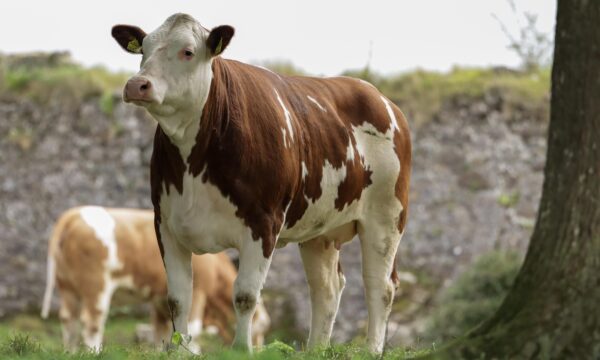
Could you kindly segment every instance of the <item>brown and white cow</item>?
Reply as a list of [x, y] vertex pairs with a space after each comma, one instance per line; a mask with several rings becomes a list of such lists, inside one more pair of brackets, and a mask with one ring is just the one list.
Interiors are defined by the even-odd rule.
[[368, 308], [368, 347], [376, 352], [382, 351], [386, 324], [397, 283], [395, 255], [406, 224], [411, 156], [411, 145], [408, 125], [401, 111], [371, 85], [361, 80], [346, 77], [320, 78], [279, 75], [268, 70], [219, 57], [232, 39], [234, 28], [221, 25], [209, 31], [188, 14], [171, 15], [157, 30], [147, 34], [136, 26], [116, 25], [111, 34], [126, 51], [142, 55], [141, 70], [126, 83], [123, 100], [146, 108], [158, 122], [151, 165], [151, 184], [157, 231], [167, 272], [175, 331], [185, 333], [192, 292], [191, 254], [216, 253], [230, 247], [239, 249], [240, 270], [234, 286], [234, 305], [237, 317], [235, 346], [251, 350], [250, 324], [275, 248], [294, 241], [299, 245], [311, 293], [312, 319], [308, 347], [328, 344], [345, 281], [338, 260], [340, 246], [358, 234], [362, 248], [363, 272]]
[[[70, 350], [76, 349], [79, 341], [78, 320], [83, 323], [82, 333], [84, 344], [97, 352], [101, 347], [104, 327], [110, 304], [132, 304], [151, 301], [155, 343], [159, 344], [169, 339], [171, 319], [167, 302], [167, 281], [154, 230], [154, 213], [148, 210], [126, 209], [113, 209], [94, 206], [85, 206], [68, 210], [58, 219], [49, 242], [47, 284], [42, 311], [42, 318], [48, 316], [55, 281], [60, 292], [60, 306], [59, 315], [62, 325], [64, 347]], [[220, 253], [192, 257], [193, 279], [191, 310], [189, 314], [187, 326], [192, 339], [190, 345], [192, 349], [199, 349], [197, 341], [204, 325], [215, 326], [225, 342], [232, 342], [231, 326], [235, 318], [231, 300], [233, 296], [233, 284], [237, 271], [227, 255]], [[257, 332], [255, 339], [260, 345], [271, 322], [261, 303], [253, 323], [253, 330]]]

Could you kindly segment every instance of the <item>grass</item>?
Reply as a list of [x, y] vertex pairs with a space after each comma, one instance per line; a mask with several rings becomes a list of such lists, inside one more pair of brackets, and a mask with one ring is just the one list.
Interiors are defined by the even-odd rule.
[[78, 104], [85, 100], [93, 98], [98, 98], [109, 92], [115, 91], [121, 88], [129, 76], [122, 73], [113, 73], [101, 67], [86, 68], [76, 65], [63, 65], [54, 68], [16, 69], [4, 73], [5, 95], [22, 96], [41, 104], [46, 104], [56, 101]]
[[383, 77], [367, 70], [353, 71], [347, 71], [344, 75], [362, 78], [370, 82], [383, 92], [388, 98], [401, 107], [411, 122], [418, 126], [432, 119], [440, 110], [445, 103], [461, 99], [465, 102], [480, 99], [491, 94], [500, 94], [503, 101], [501, 106], [530, 108], [545, 111], [548, 105], [550, 86], [550, 68], [543, 68], [525, 72], [504, 69], [457, 67], [446, 73], [433, 71], [417, 70], [394, 76]]
[[481, 256], [461, 274], [443, 294], [433, 314], [429, 320], [424, 338], [428, 341], [446, 341], [457, 338], [466, 333], [491, 316], [501, 303], [511, 287], [522, 263], [522, 256], [515, 252], [494, 251]]
[[168, 353], [156, 350], [150, 345], [136, 343], [134, 335], [136, 324], [146, 320], [129, 317], [115, 317], [108, 320], [105, 336], [105, 346], [98, 355], [84, 350], [74, 353], [67, 353], [62, 349], [60, 326], [56, 319], [43, 320], [34, 315], [22, 314], [0, 322], [0, 358], [5, 359], [181, 359], [201, 358], [209, 360], [224, 359], [222, 360], [245, 359], [270, 360], [296, 359], [300, 360], [319, 359], [337, 359], [342, 360], [349, 359], [402, 359], [425, 354], [430, 350], [423, 350], [417, 351], [400, 348], [386, 350], [382, 358], [369, 353], [360, 343], [341, 344], [309, 351], [298, 351], [289, 345], [275, 340], [270, 343], [260, 350], [251, 355], [231, 349], [220, 344], [218, 340], [207, 338], [203, 343], [204, 354], [200, 357], [194, 356], [182, 349], [176, 352]]

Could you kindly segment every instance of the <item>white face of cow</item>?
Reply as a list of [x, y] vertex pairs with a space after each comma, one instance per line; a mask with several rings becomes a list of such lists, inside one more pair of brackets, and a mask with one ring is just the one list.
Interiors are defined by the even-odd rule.
[[212, 75], [211, 65], [213, 57], [220, 54], [228, 44], [235, 30], [229, 26], [219, 26], [210, 31], [201, 26], [194, 18], [185, 14], [176, 14], [171, 16], [156, 30], [148, 34], [135, 26], [117, 25], [112, 28], [112, 35], [127, 52], [143, 55], [139, 72], [127, 82], [123, 94], [124, 100], [146, 108], [159, 122], [164, 131], [169, 135], [177, 137], [187, 128], [190, 122], [199, 117], [209, 92]]

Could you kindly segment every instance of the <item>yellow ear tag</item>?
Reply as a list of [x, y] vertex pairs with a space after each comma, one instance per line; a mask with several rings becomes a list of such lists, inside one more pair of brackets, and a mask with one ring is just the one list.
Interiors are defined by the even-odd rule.
[[134, 39], [130, 40], [127, 46], [127, 49], [132, 52], [137, 53], [141, 53], [142, 49], [142, 48], [137, 39], [136, 38], [132, 38]]
[[215, 55], [217, 55], [221, 53], [222, 49], [222, 37], [219, 41], [219, 42], [215, 50]]

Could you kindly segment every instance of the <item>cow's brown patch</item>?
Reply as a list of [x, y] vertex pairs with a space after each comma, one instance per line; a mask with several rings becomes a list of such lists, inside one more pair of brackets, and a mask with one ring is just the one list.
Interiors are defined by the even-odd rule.
[[157, 127], [154, 139], [154, 144], [151, 162], [150, 172], [151, 194], [151, 198], [154, 209], [154, 224], [156, 236], [161, 256], [164, 262], [164, 248], [162, 242], [160, 231], [161, 218], [160, 205], [160, 198], [164, 189], [169, 194], [171, 184], [180, 194], [183, 190], [183, 176], [186, 166], [181, 156], [178, 148], [172, 143], [168, 137], [158, 125]]

